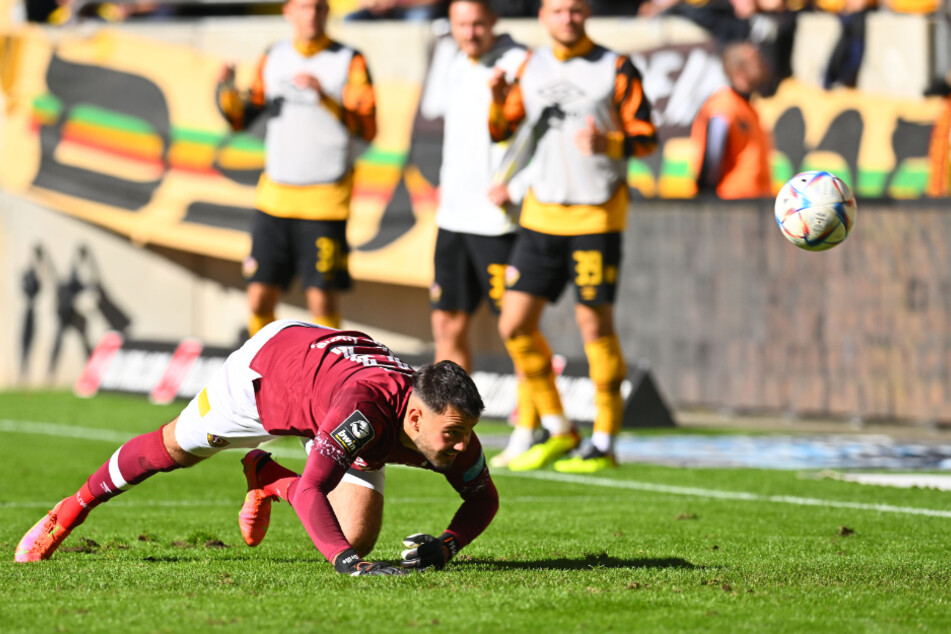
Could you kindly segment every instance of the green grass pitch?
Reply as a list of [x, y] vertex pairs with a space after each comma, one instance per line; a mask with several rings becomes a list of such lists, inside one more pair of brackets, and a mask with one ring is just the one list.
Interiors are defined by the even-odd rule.
[[[352, 578], [336, 575], [312, 545], [288, 505], [276, 505], [267, 539], [255, 550], [244, 546], [237, 528], [237, 511], [245, 493], [238, 452], [226, 452], [192, 469], [157, 476], [96, 510], [50, 561], [15, 565], [12, 554], [19, 537], [60, 498], [71, 493], [129, 436], [151, 430], [177, 414], [178, 406], [158, 407], [136, 398], [105, 396], [83, 401], [63, 393], [0, 393], [0, 580], [0, 631], [7, 632], [498, 632], [599, 632], [664, 631], [836, 632], [951, 631], [951, 493], [869, 487], [837, 481], [802, 478], [795, 472], [733, 469], [686, 469], [629, 464], [608, 473], [567, 483], [496, 472], [502, 507], [492, 526], [443, 571], [396, 578]], [[403, 537], [414, 532], [441, 533], [459, 501], [440, 475], [397, 467], [388, 472], [383, 532], [371, 559], [395, 560]], [[941, 517], [851, 507], [847, 505], [880, 505], [941, 511]], [[749, 499], [717, 498], [702, 491], [749, 492]], [[827, 500], [830, 505], [800, 505], [781, 497]], [[303, 457], [280, 459], [291, 468], [301, 469]], [[485, 424], [485, 432], [503, 433], [502, 425]]]

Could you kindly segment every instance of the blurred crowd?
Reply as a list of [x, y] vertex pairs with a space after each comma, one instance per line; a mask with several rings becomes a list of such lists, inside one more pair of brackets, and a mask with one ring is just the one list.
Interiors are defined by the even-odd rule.
[[[634, 17], [677, 16], [691, 21], [705, 29], [721, 49], [731, 42], [749, 41], [759, 48], [768, 67], [770, 80], [761, 92], [767, 96], [773, 93], [780, 82], [792, 74], [791, 64], [792, 50], [798, 14], [805, 11], [824, 12], [836, 15], [841, 23], [841, 34], [827, 65], [823, 85], [855, 87], [865, 50], [866, 19], [870, 12], [879, 11], [937, 16], [936, 41], [951, 38], [948, 0], [591, 0], [592, 14], [596, 16], [621, 16]], [[92, 2], [88, 0], [25, 0], [28, 21], [61, 24], [84, 19], [110, 21], [184, 18], [229, 15], [279, 15], [282, 1], [166, 1]], [[391, 20], [428, 21], [446, 17], [448, 0], [331, 0], [331, 17], [350, 21]], [[509, 18], [538, 16], [540, 0], [492, 0], [490, 4], [498, 17]], [[940, 93], [946, 89], [946, 83], [939, 79], [928, 94]]]
[[[839, 15], [849, 33], [861, 33], [864, 14], [870, 11], [881, 10], [914, 14], [932, 14], [947, 10], [944, 0], [591, 0], [592, 14], [598, 16], [650, 17], [663, 14], [682, 16], [706, 28], [718, 41], [732, 41], [784, 27], [800, 11], [823, 11]], [[280, 1], [173, 1], [86, 2], [82, 0], [25, 0], [29, 21], [62, 23], [76, 17], [117, 21], [126, 19], [188, 17], [199, 15], [252, 15], [280, 13]], [[331, 0], [331, 16], [347, 20], [432, 20], [446, 16], [448, 0]], [[501, 17], [535, 17], [541, 0], [491, 0], [492, 9]]]

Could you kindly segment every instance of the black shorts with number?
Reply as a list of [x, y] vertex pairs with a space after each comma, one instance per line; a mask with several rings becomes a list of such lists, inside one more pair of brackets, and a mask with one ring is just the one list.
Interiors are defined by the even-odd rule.
[[452, 311], [459, 310], [470, 314], [474, 312], [483, 298], [487, 299], [490, 310], [498, 315], [504, 290], [505, 271], [515, 238], [514, 233], [497, 236], [487, 236], [455, 232], [439, 228], [434, 258], [435, 278], [430, 290], [431, 305], [433, 309]]
[[347, 290], [352, 285], [348, 270], [349, 247], [346, 241], [346, 221], [307, 220], [275, 217], [256, 209], [252, 226], [252, 247], [250, 256], [244, 261], [243, 270], [246, 281], [280, 286], [286, 289], [296, 274], [300, 276], [302, 288], [315, 287], [326, 290]]
[[511, 256], [509, 268], [506, 275], [506, 288], [556, 301], [570, 281], [575, 287], [577, 302], [585, 305], [614, 304], [622, 253], [621, 233], [610, 233], [569, 236], [547, 234], [524, 229], [520, 231]]

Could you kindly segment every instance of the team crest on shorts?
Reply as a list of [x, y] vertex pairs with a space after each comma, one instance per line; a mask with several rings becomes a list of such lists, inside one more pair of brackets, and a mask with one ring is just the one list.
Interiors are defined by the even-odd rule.
[[209, 433], [207, 435], [207, 441], [210, 446], [217, 448], [226, 447], [229, 443], [226, 439], [216, 435]]
[[258, 263], [256, 259], [250, 256], [248, 256], [243, 260], [242, 265], [242, 272], [245, 278], [250, 278], [257, 272], [258, 268]]
[[355, 410], [347, 419], [333, 430], [330, 434], [350, 456], [354, 455], [375, 437], [374, 429], [367, 419], [359, 410]]
[[520, 276], [520, 271], [515, 267], [511, 265], [507, 265], [505, 273], [505, 283], [506, 287], [512, 287], [519, 280]]
[[433, 302], [438, 302], [442, 295], [442, 290], [441, 286], [437, 282], [433, 282], [430, 287], [430, 300]]

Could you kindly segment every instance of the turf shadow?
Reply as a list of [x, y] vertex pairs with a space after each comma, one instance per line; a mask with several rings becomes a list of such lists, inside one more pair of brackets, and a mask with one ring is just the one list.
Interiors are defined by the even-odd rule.
[[694, 569], [698, 567], [684, 559], [675, 557], [663, 558], [646, 558], [626, 559], [609, 556], [605, 554], [587, 554], [577, 558], [544, 559], [527, 561], [496, 559], [474, 558], [455, 562], [454, 567], [466, 566], [523, 570], [539, 569], [550, 570], [578, 570], [592, 568], [623, 568], [627, 569], [646, 568], [669, 568]]

